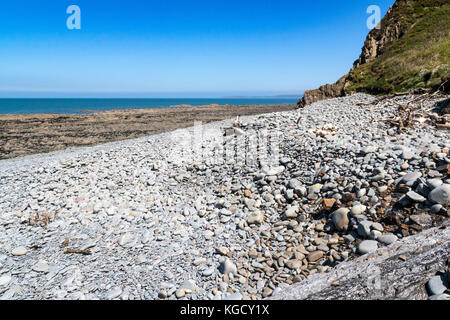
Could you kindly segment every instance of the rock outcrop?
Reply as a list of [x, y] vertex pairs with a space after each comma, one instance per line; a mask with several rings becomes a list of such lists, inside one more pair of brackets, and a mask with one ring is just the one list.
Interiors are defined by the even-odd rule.
[[340, 97], [345, 95], [345, 91], [344, 89], [347, 77], [346, 75], [340, 79], [334, 84], [327, 84], [322, 86], [318, 89], [314, 90], [309, 90], [305, 92], [303, 97], [298, 104], [300, 108], [318, 101], [327, 99], [331, 98]]

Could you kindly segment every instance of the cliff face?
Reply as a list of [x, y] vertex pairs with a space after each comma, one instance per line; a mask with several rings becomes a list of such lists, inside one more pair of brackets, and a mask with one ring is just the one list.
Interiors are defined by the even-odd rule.
[[380, 28], [375, 28], [371, 30], [366, 39], [359, 59], [355, 61], [354, 68], [364, 64], [382, 55], [387, 46], [394, 41], [398, 40], [404, 33], [406, 28], [405, 23], [403, 23], [398, 19], [396, 19], [398, 7], [408, 4], [406, 0], [399, 0], [389, 10], [386, 15], [380, 23]]
[[[417, 88], [427, 88], [436, 89], [450, 79], [450, 4], [448, 0], [397, 0], [382, 20], [379, 27], [371, 30], [366, 39], [360, 56], [354, 63], [353, 67], [348, 74], [343, 76], [334, 84], [327, 84], [315, 90], [306, 91], [303, 98], [299, 102], [297, 106], [301, 107], [320, 100], [348, 95], [358, 92], [363, 92], [373, 94], [385, 94], [406, 91]], [[446, 84], [443, 89], [448, 91], [450, 86]]]

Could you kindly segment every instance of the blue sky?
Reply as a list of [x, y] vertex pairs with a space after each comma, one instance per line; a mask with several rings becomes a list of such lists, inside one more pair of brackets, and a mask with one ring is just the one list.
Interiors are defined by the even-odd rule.
[[[156, 0], [143, 1], [95, 0], [34, 0], [3, 0], [0, 5], [0, 97], [89, 97], [93, 96], [180, 97], [212, 97], [234, 95], [260, 95], [297, 94], [328, 82], [333, 82], [348, 71], [359, 55], [365, 38], [369, 30], [365, 23], [369, 16], [366, 12], [368, 5], [379, 5], [383, 16], [395, 0], [302, 1], [228, 0], [190, 1]], [[81, 8], [81, 30], [70, 30], [66, 28], [67, 7], [74, 4]]]

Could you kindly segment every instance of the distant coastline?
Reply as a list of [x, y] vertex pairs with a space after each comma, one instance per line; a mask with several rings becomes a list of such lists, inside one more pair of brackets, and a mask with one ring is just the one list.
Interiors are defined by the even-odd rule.
[[227, 96], [223, 98], [238, 99], [300, 99], [303, 95], [304, 94], [297, 95], [299, 94], [294, 94], [290, 95], [284, 95], [264, 96]]

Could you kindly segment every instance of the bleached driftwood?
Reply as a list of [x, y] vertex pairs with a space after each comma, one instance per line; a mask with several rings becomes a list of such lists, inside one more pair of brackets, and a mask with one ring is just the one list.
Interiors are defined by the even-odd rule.
[[285, 288], [278, 294], [269, 299], [294, 300], [340, 300], [391, 299], [428, 299], [425, 285], [429, 279], [439, 271], [443, 271], [446, 267], [446, 262], [450, 254], [450, 222], [448, 221], [440, 228], [434, 228], [398, 241], [388, 247], [380, 248], [376, 252], [362, 256], [352, 261], [345, 262], [339, 265], [329, 273], [313, 275], [302, 282]]

